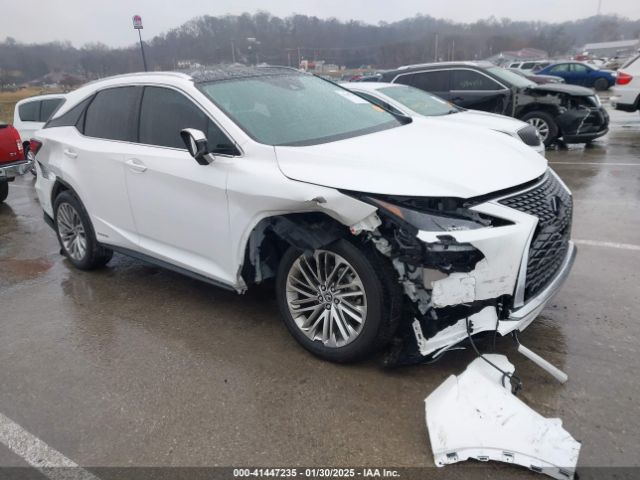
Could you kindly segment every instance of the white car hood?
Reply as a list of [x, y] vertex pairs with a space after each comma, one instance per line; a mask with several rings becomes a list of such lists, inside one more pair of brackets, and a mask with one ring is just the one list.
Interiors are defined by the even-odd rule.
[[546, 160], [522, 142], [502, 133], [426, 118], [416, 119], [410, 124], [375, 133], [318, 145], [300, 147], [278, 146], [275, 150], [279, 166], [284, 175], [295, 180], [341, 189], [378, 194], [469, 198], [516, 186], [539, 177], [547, 168]]
[[437, 118], [444, 121], [473, 126], [477, 126], [511, 134], [516, 134], [516, 132], [527, 125], [526, 123], [516, 119], [502, 115], [472, 110], [468, 110], [454, 114], [439, 116]]

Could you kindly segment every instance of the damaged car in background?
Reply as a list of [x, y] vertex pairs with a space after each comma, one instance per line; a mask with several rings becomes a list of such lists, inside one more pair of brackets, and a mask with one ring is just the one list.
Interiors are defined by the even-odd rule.
[[115, 250], [240, 293], [266, 280], [275, 279], [277, 300], [285, 325], [301, 345], [323, 359], [339, 362], [357, 361], [385, 348], [388, 364], [434, 359], [463, 340], [483, 331], [505, 334], [524, 330], [538, 315], [569, 273], [576, 251], [571, 239], [572, 195], [544, 158], [520, 141], [500, 132], [391, 114], [330, 81], [285, 68], [228, 67], [181, 73], [130, 74], [101, 80], [75, 90], [33, 141], [38, 171], [36, 189], [48, 223], [54, 228], [65, 256], [77, 268], [90, 270], [106, 265]]
[[487, 62], [443, 62], [408, 66], [380, 74], [374, 81], [406, 84], [430, 92], [461, 107], [508, 115], [529, 123], [537, 128], [547, 147], [560, 139], [565, 143], [588, 143], [606, 134], [608, 130], [609, 116], [594, 91], [584, 87], [556, 83], [538, 84], [515, 73]]

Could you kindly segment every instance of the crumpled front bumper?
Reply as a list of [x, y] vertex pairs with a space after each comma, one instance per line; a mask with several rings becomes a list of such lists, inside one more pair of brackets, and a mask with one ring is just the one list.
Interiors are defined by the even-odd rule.
[[[435, 356], [467, 338], [471, 334], [487, 331], [496, 331], [502, 335], [527, 328], [559, 289], [568, 276], [575, 259], [577, 249], [566, 235], [563, 253], [555, 257], [552, 269], [544, 270], [549, 278], [535, 290], [528, 289], [527, 275], [535, 285], [536, 276], [530, 277], [529, 262], [530, 256], [536, 263], [541, 250], [534, 251], [532, 246], [549, 225], [540, 222], [537, 216], [502, 204], [503, 197], [476, 206], [471, 209], [490, 216], [508, 220], [511, 224], [498, 227], [446, 232], [461, 244], [471, 245], [482, 253], [483, 257], [471, 271], [457, 271], [435, 280], [428, 280], [428, 269], [424, 269], [424, 287], [429, 293], [429, 307], [435, 310], [434, 318], [439, 318], [439, 312], [447, 312], [451, 320], [434, 334], [427, 319], [414, 318], [412, 326], [419, 352], [423, 356]], [[441, 233], [420, 231], [416, 237], [427, 244], [438, 243]], [[524, 195], [525, 202], [530, 197], [528, 192], [539, 189], [544, 181], [516, 195]], [[556, 175], [550, 171], [557, 182], [556, 186], [571, 197], [566, 187]]]
[[20, 160], [22, 161], [15, 162], [8, 164], [4, 164], [0, 163], [0, 179], [8, 179], [25, 174], [29, 171], [32, 165], [32, 160]]

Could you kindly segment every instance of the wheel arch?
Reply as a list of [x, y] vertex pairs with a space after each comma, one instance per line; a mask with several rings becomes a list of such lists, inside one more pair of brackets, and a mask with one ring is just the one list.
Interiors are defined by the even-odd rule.
[[276, 276], [278, 266], [284, 254], [289, 247], [293, 247], [303, 251], [311, 251], [330, 244], [341, 238], [347, 238], [351, 235], [349, 228], [323, 212], [316, 212], [293, 213], [271, 216], [261, 219], [252, 229], [245, 243], [243, 259], [239, 271], [239, 275], [247, 286], [260, 283]]

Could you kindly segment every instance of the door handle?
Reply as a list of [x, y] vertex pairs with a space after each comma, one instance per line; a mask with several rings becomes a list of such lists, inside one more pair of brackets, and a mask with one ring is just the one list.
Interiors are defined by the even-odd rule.
[[62, 152], [68, 157], [74, 159], [78, 157], [78, 154], [75, 152], [69, 149], [66, 149]]
[[126, 161], [126, 165], [128, 166], [130, 170], [137, 173], [141, 173], [146, 172], [147, 168], [142, 161], [141, 161], [137, 159], [133, 158]]

